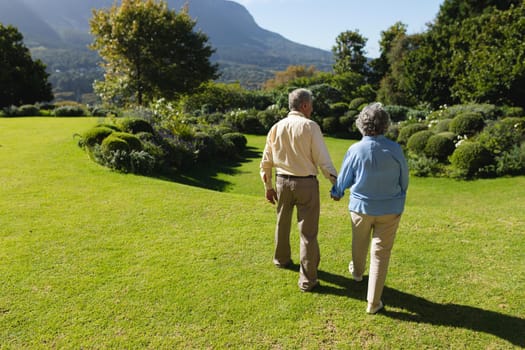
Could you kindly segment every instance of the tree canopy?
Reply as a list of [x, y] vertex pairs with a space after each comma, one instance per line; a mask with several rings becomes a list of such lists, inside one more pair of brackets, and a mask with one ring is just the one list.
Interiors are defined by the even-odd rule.
[[53, 99], [52, 88], [48, 81], [48, 74], [46, 73], [45, 66], [40, 60], [33, 60], [29, 51], [23, 43], [23, 36], [14, 26], [4, 26], [0, 22], [0, 108], [15, 105], [32, 104], [36, 102], [49, 101]]
[[194, 31], [195, 21], [190, 17], [186, 8], [177, 13], [169, 9], [166, 1], [144, 0], [122, 0], [121, 6], [114, 5], [108, 9], [95, 10], [89, 24], [95, 41], [90, 46], [99, 52], [104, 61], [105, 81], [95, 83], [95, 89], [104, 100], [124, 104], [128, 103], [142, 105], [147, 102], [160, 98], [172, 99], [183, 93], [189, 93], [203, 82], [217, 78], [217, 66], [210, 63], [210, 58], [214, 51], [207, 43], [209, 38], [201, 31]]
[[336, 43], [333, 47], [332, 50], [335, 59], [334, 70], [337, 73], [344, 73], [350, 71], [362, 74], [366, 72], [366, 59], [364, 50], [367, 39], [365, 38], [357, 31], [346, 31], [339, 34], [336, 39]]
[[495, 1], [445, 0], [435, 21], [425, 33], [398, 37], [396, 45], [392, 45], [388, 55], [391, 70], [382, 83], [380, 95], [386, 99], [416, 103], [427, 103], [434, 107], [446, 104], [477, 102], [525, 106], [522, 96], [525, 91], [525, 8], [524, 1]]

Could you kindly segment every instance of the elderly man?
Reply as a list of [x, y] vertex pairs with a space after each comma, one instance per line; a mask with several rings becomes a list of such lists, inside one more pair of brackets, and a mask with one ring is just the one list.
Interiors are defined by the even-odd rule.
[[[296, 89], [289, 94], [289, 107], [290, 111], [287, 117], [275, 124], [268, 133], [265, 147], [260, 165], [262, 178], [266, 192], [266, 199], [273, 204], [277, 203], [277, 221], [275, 233], [275, 243], [274, 264], [278, 267], [287, 267], [292, 263], [291, 256], [290, 237], [291, 223], [294, 207], [297, 207], [297, 217], [300, 236], [300, 274], [298, 284], [301, 291], [308, 292], [315, 288], [318, 284], [317, 271], [320, 260], [320, 251], [317, 239], [320, 209], [319, 184], [316, 176], [319, 168], [324, 176], [334, 184], [337, 179], [337, 174], [326, 147], [319, 125], [315, 122], [309, 119], [313, 110], [313, 100], [312, 93], [305, 89]], [[272, 168], [276, 168], [276, 189], [272, 183]]]

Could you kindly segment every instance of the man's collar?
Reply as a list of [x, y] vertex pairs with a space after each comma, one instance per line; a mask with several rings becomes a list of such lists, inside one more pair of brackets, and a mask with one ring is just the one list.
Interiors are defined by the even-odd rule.
[[294, 111], [290, 111], [288, 115], [291, 116], [297, 116], [305, 118], [307, 117], [302, 113], [298, 111], [292, 110]]

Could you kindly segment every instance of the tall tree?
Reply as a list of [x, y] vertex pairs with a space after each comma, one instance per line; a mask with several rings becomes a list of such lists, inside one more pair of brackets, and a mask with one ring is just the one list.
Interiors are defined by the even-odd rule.
[[445, 0], [441, 6], [437, 18], [437, 23], [440, 25], [450, 25], [458, 23], [469, 18], [476, 17], [484, 13], [491, 12], [495, 9], [502, 11], [505, 11], [509, 9], [513, 6], [519, 6], [523, 0]]
[[158, 98], [172, 99], [183, 93], [191, 92], [203, 82], [217, 78], [217, 66], [210, 63], [210, 58], [214, 51], [207, 43], [209, 38], [201, 31], [194, 31], [195, 21], [190, 17], [186, 7], [178, 13], [168, 8], [166, 1], [144, 0], [122, 0], [121, 6], [114, 5], [108, 9], [95, 10], [90, 21], [91, 32], [95, 38], [91, 47], [99, 52], [104, 61], [105, 81], [95, 83], [95, 90], [106, 100], [123, 103], [135, 103], [140, 105]]
[[336, 43], [332, 49], [335, 59], [334, 70], [336, 74], [340, 74], [351, 71], [355, 73], [364, 74], [366, 73], [366, 63], [367, 61], [364, 50], [367, 40], [357, 31], [346, 31], [339, 34], [336, 39]]
[[379, 42], [380, 48], [380, 56], [369, 63], [372, 69], [369, 80], [371, 84], [377, 87], [379, 83], [390, 71], [391, 62], [389, 61], [388, 56], [395, 41], [400, 37], [406, 37], [407, 25], [401, 22], [397, 22], [386, 30], [381, 32], [381, 38]]
[[5, 26], [0, 23], [0, 108], [12, 105], [32, 104], [36, 102], [49, 101], [53, 99], [52, 89], [48, 79], [44, 64], [39, 60], [33, 60], [29, 51], [23, 43], [23, 36], [14, 26]]

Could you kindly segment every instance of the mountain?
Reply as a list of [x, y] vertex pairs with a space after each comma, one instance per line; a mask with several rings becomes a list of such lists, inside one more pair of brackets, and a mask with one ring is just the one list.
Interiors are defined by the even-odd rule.
[[[302, 45], [291, 41], [278, 34], [259, 27], [252, 16], [245, 7], [235, 2], [226, 0], [167, 0], [169, 7], [177, 12], [187, 4], [190, 16], [196, 20], [196, 29], [208, 34], [210, 45], [217, 50], [211, 60], [219, 63], [223, 81], [239, 81], [244, 86], [255, 87], [274, 75], [273, 72], [286, 69], [288, 65], [312, 65], [321, 70], [330, 70], [333, 58], [331, 52]], [[89, 32], [89, 22], [93, 9], [110, 8], [115, 0], [0, 0], [0, 23], [15, 25], [23, 34], [27, 45], [49, 66], [55, 62], [45, 61], [54, 55], [43, 53], [42, 49], [69, 50], [86, 51], [86, 46], [92, 41]]]

